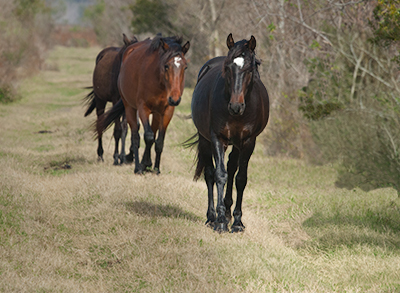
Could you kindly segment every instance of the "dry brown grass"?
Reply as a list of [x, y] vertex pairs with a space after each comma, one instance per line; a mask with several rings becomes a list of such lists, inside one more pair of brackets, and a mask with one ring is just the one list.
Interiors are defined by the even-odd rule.
[[[393, 189], [383, 189], [368, 193], [358, 190], [342, 190], [334, 187], [335, 173], [331, 167], [312, 167], [299, 160], [266, 158], [261, 145], [257, 146], [250, 165], [249, 182], [245, 192], [243, 220], [247, 228], [243, 234], [218, 234], [204, 226], [207, 202], [205, 183], [192, 181], [194, 152], [182, 148], [180, 144], [192, 134], [194, 129], [191, 121], [181, 118], [190, 113], [190, 89], [186, 90], [183, 102], [177, 109], [168, 131], [161, 166], [162, 175], [134, 175], [132, 166], [112, 166], [113, 145], [110, 130], [104, 135], [105, 163], [96, 162], [96, 144], [89, 129], [94, 117], [84, 119], [81, 99], [87, 92], [81, 88], [90, 85], [95, 56], [100, 48], [71, 48], [57, 47], [47, 62], [56, 65], [57, 71], [45, 71], [24, 83], [22, 90], [23, 100], [10, 105], [0, 105], [0, 292], [397, 292], [400, 288], [400, 227], [397, 196]], [[67, 163], [72, 169], [63, 169]]]

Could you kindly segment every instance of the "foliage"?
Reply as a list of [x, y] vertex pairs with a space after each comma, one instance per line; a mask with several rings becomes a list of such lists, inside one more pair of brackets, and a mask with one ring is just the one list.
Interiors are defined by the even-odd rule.
[[97, 3], [85, 9], [84, 14], [84, 18], [89, 20], [94, 23], [98, 23], [98, 25], [93, 25], [93, 28], [95, 32], [99, 42], [103, 44], [105, 43], [105, 35], [103, 31], [104, 29], [102, 25], [101, 24], [101, 19], [103, 19], [105, 11], [105, 2], [102, 0], [101, 1], [97, 1]]
[[2, 76], [0, 83], [0, 102], [12, 102], [16, 97], [15, 85], [16, 81], [38, 70], [44, 61], [44, 55], [47, 49], [51, 44], [49, 36], [52, 29], [51, 11], [44, 0], [20, 0], [12, 2], [4, 0], [0, 0], [0, 18], [2, 21], [0, 23], [0, 76]]
[[381, 43], [387, 46], [395, 42], [400, 40], [400, 0], [378, 0], [376, 6], [373, 11], [373, 21], [369, 22], [374, 30], [374, 38], [371, 39], [376, 42]]
[[400, 159], [399, 155], [400, 131], [399, 132], [400, 120], [396, 117], [391, 117], [382, 113], [371, 111], [372, 107], [368, 109], [348, 109], [342, 112], [334, 114], [332, 118], [323, 120], [317, 123], [313, 122], [314, 129], [313, 130], [314, 138], [319, 144], [325, 156], [325, 159], [339, 159], [339, 163], [337, 166], [338, 173], [337, 186], [352, 189], [357, 186], [366, 191], [378, 188], [387, 187], [393, 187], [400, 193]]
[[343, 85], [343, 72], [339, 70], [338, 64], [330, 64], [328, 60], [324, 60], [321, 58], [313, 58], [306, 61], [311, 77], [307, 86], [302, 88], [299, 92], [299, 109], [307, 119], [316, 120], [329, 116], [334, 111], [344, 108], [347, 104], [346, 93], [350, 89], [345, 85]]
[[[391, 60], [389, 49], [367, 41], [369, 35], [355, 35], [347, 32], [349, 36], [345, 37], [342, 30], [342, 35], [333, 44], [336, 51], [335, 58], [325, 58], [323, 62], [310, 62], [309, 67], [312, 79], [300, 99], [300, 109], [310, 121], [312, 129], [313, 138], [321, 151], [324, 162], [336, 162], [338, 173], [337, 186], [349, 188], [359, 187], [365, 190], [391, 186], [400, 192], [400, 161], [398, 155], [400, 143], [399, 120], [400, 105], [397, 97], [399, 93], [395, 84], [397, 72], [396, 68]], [[333, 105], [338, 106], [332, 111], [328, 111], [323, 105]], [[313, 107], [316, 100], [321, 106], [320, 108]]]
[[3, 85], [3, 87], [0, 87], [0, 103], [5, 103], [3, 104], [9, 103], [15, 100], [16, 98], [16, 96], [12, 88], [8, 87], [10, 86]]
[[134, 4], [130, 6], [133, 16], [131, 23], [134, 33], [138, 34], [143, 33], [151, 33], [155, 34], [159, 32], [170, 34], [174, 30], [171, 22], [170, 21], [171, 18], [170, 13], [173, 9], [171, 5], [162, 0], [137, 0]]
[[17, 3], [16, 4], [16, 6], [14, 10], [15, 15], [21, 20], [27, 21], [28, 20], [33, 20], [35, 16], [41, 13], [46, 13], [50, 11], [50, 8], [46, 5], [46, 1], [44, 0], [18, 0], [13, 2]]

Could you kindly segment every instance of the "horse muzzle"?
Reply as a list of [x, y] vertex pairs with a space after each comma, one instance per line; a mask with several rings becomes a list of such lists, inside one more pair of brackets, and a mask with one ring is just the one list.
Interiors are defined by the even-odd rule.
[[181, 101], [181, 97], [179, 97], [179, 99], [175, 101], [172, 97], [169, 97], [168, 100], [169, 105], [172, 106], [177, 106], [179, 105]]
[[236, 116], [243, 115], [245, 108], [245, 104], [243, 103], [229, 103], [228, 105], [228, 109], [229, 113], [233, 116]]

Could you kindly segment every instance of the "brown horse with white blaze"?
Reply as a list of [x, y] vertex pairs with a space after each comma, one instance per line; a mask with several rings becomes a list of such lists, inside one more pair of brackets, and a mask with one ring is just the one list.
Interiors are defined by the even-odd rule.
[[[104, 131], [112, 121], [125, 110], [126, 118], [132, 132], [132, 142], [135, 161], [135, 173], [141, 173], [152, 166], [151, 153], [151, 147], [155, 141], [156, 156], [154, 170], [159, 174], [161, 155], [163, 148], [166, 131], [174, 112], [174, 108], [179, 105], [184, 88], [184, 79], [187, 63], [185, 56], [191, 44], [187, 42], [182, 46], [182, 38], [174, 37], [163, 37], [158, 34], [155, 38], [142, 41], [128, 47], [124, 53], [118, 81], [118, 86], [122, 101], [114, 106], [105, 116], [103, 122], [99, 127]], [[139, 148], [138, 115], [142, 122], [144, 130], [144, 139], [146, 146], [141, 163], [139, 163], [138, 146]], [[151, 125], [149, 118], [152, 114], [152, 120]], [[157, 140], [154, 139], [158, 130]]]

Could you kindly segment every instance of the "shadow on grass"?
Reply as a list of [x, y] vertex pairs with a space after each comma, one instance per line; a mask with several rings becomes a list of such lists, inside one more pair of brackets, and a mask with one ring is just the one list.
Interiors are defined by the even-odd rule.
[[394, 205], [390, 205], [374, 209], [369, 208], [361, 214], [357, 215], [347, 211], [337, 212], [333, 215], [325, 215], [321, 212], [314, 213], [314, 215], [303, 222], [303, 227], [306, 231], [313, 239], [311, 242], [305, 243], [308, 246], [316, 245], [320, 249], [328, 251], [340, 246], [345, 246], [351, 248], [360, 245], [367, 245], [371, 247], [379, 247], [386, 251], [391, 251], [396, 253], [400, 253], [400, 210]]
[[201, 218], [190, 212], [185, 211], [178, 207], [170, 204], [166, 205], [159, 204], [155, 204], [144, 201], [135, 201], [131, 202], [127, 202], [123, 204], [128, 210], [137, 214], [141, 216], [160, 217], [173, 218], [180, 218], [188, 220], [193, 222], [197, 222], [202, 220]]

